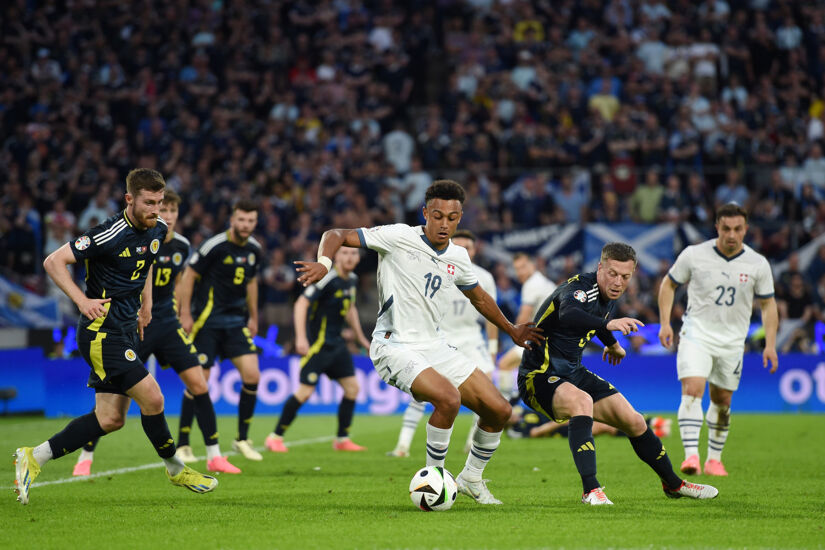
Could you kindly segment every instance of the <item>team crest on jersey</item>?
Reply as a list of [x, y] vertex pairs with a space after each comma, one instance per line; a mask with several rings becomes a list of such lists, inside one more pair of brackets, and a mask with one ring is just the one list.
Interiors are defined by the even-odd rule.
[[553, 384], [559, 381], [561, 379], [557, 376], [552, 376], [548, 378], [548, 382], [549, 384]]
[[573, 295], [574, 298], [579, 301], [583, 303], [587, 301], [587, 297], [586, 293], [582, 290], [576, 290]]
[[90, 239], [87, 235], [82, 235], [76, 240], [74, 244], [76, 249], [80, 250], [84, 250], [90, 246]]
[[254, 253], [249, 253], [248, 257], [248, 261], [249, 265], [254, 265], [255, 263], [255, 257]]
[[748, 274], [742, 273], [741, 274], [740, 272], [739, 277], [740, 282], [744, 283], [748, 282]]
[[150, 244], [150, 250], [152, 254], [156, 254], [157, 253], [159, 249], [160, 243], [159, 239], [154, 239]]
[[147, 247], [145, 246], [139, 246], [135, 248], [136, 252], [136, 253], [140, 255], [145, 253], [147, 251]]
[[447, 273], [450, 275], [455, 275], [455, 266], [451, 264], [447, 264]]
[[172, 261], [176, 266], [181, 264], [183, 260], [183, 255], [179, 252], [175, 252], [172, 257]]
[[125, 352], [125, 358], [130, 361], [134, 361], [137, 357], [136, 353], [131, 349], [127, 349]]

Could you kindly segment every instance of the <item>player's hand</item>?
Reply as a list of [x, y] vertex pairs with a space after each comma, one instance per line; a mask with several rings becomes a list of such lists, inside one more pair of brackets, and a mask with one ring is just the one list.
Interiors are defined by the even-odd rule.
[[634, 318], [621, 318], [617, 319], [614, 319], [608, 322], [606, 326], [607, 330], [614, 331], [620, 331], [622, 334], [627, 335], [638, 330], [640, 326], [646, 326], [642, 322]]
[[371, 345], [371, 341], [366, 339], [361, 340], [360, 343], [362, 347], [366, 350], [366, 355], [369, 356], [370, 347]]
[[778, 356], [775, 348], [770, 348], [766, 347], [763, 352], [763, 367], [767, 368], [770, 361], [771, 365], [771, 368], [769, 372], [772, 374], [776, 372], [778, 368]]
[[309, 285], [321, 280], [328, 272], [327, 268], [322, 264], [318, 262], [294, 261], [297, 266], [296, 271], [302, 274], [296, 279], [305, 287], [309, 286]]
[[617, 342], [611, 346], [605, 346], [603, 350], [602, 361], [608, 361], [612, 365], [618, 365], [621, 361], [626, 355], [626, 351]]
[[149, 325], [152, 319], [151, 307], [142, 307], [138, 310], [138, 322], [137, 326], [139, 335], [141, 342], [144, 338], [144, 328]]
[[671, 347], [673, 340], [673, 330], [670, 324], [661, 324], [659, 332], [659, 340], [662, 346], [669, 349]]
[[543, 329], [536, 327], [535, 323], [532, 322], [523, 324], [514, 325], [510, 335], [515, 344], [523, 348], [531, 349], [532, 342], [533, 343], [540, 345], [544, 343]]
[[80, 312], [90, 320], [94, 320], [101, 317], [105, 317], [107, 313], [107, 309], [104, 305], [112, 300], [111, 298], [107, 298], [103, 299], [86, 299], [85, 301], [78, 305]]
[[194, 323], [191, 313], [185, 312], [181, 312], [179, 319], [181, 324], [182, 328], [187, 335], [191, 334]]
[[257, 319], [250, 318], [247, 323], [247, 328], [250, 334], [250, 337], [253, 338], [257, 335], [258, 331], [258, 323]]
[[309, 348], [309, 344], [306, 338], [296, 338], [295, 345], [295, 350], [297, 354], [303, 356], [307, 355]]

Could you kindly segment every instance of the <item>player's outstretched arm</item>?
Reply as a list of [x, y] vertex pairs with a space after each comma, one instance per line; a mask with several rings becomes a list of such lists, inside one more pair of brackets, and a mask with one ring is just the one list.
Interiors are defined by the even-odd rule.
[[70, 244], [66, 243], [47, 257], [43, 265], [47, 273], [57, 285], [77, 306], [81, 313], [90, 320], [107, 315], [105, 304], [111, 301], [111, 298], [99, 299], [89, 299], [74, 281], [67, 268], [68, 264], [75, 264], [76, 260], [70, 248]]
[[543, 344], [544, 338], [542, 335], [542, 329], [537, 328], [534, 323], [514, 325], [508, 321], [491, 296], [478, 285], [469, 290], [462, 291], [476, 309], [489, 321], [508, 334], [513, 340], [516, 345], [523, 347], [529, 347], [531, 342], [537, 344]]
[[660, 322], [659, 339], [662, 346], [669, 349], [673, 342], [673, 330], [670, 322], [675, 290], [677, 287], [676, 283], [669, 277], [664, 277], [661, 283], [658, 296], [659, 318]]
[[762, 313], [762, 319], [765, 332], [766, 345], [763, 354], [763, 366], [767, 367], [770, 362], [771, 365], [770, 374], [775, 373], [778, 368], [778, 356], [776, 350], [776, 339], [778, 327], [778, 317], [777, 304], [774, 297], [760, 299], [760, 306]]
[[140, 340], [142, 341], [144, 336], [144, 328], [152, 321], [152, 309], [153, 305], [152, 296], [153, 264], [149, 269], [141, 297], [141, 305], [138, 314], [138, 331]]
[[295, 350], [298, 355], [305, 356], [309, 350], [309, 345], [306, 333], [306, 328], [307, 314], [310, 302], [304, 295], [299, 296], [294, 305], [293, 314], [295, 337]]
[[191, 300], [195, 281], [197, 277], [197, 273], [192, 267], [187, 266], [184, 271], [180, 280], [175, 290], [176, 295], [179, 305], [179, 315], [182, 328], [187, 334], [191, 333], [192, 328], [194, 323], [191, 312]]
[[319, 247], [317, 262], [297, 261], [293, 262], [297, 265], [296, 271], [300, 273], [297, 281], [305, 287], [320, 280], [328, 273], [331, 268], [333, 258], [338, 249], [342, 246], [357, 248], [361, 248], [361, 242], [357, 230], [353, 229], [331, 229], [323, 233]]

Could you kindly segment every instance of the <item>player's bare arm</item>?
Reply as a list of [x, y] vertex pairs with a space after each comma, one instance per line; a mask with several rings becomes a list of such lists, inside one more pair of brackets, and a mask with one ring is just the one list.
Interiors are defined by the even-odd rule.
[[297, 266], [296, 271], [300, 273], [297, 281], [305, 287], [319, 281], [328, 273], [332, 263], [332, 259], [337, 251], [341, 246], [345, 246], [353, 248], [361, 248], [361, 243], [356, 229], [332, 229], [325, 232], [322, 236], [319, 246], [319, 251], [318, 256], [319, 260], [326, 258], [329, 263], [329, 267], [320, 261], [313, 262], [299, 261], [294, 262]]
[[152, 319], [152, 313], [153, 301], [152, 294], [153, 266], [150, 266], [142, 292], [141, 305], [138, 311], [138, 321], [137, 326], [140, 339], [142, 341], [144, 337], [144, 328], [149, 325]]
[[542, 344], [544, 340], [542, 333], [542, 329], [537, 328], [534, 323], [530, 323], [515, 325], [509, 322], [506, 318], [490, 295], [478, 285], [467, 291], [462, 291], [476, 309], [489, 321], [508, 334], [513, 340], [515, 344], [521, 347], [529, 347], [531, 342], [537, 344]]
[[607, 361], [612, 365], [618, 365], [621, 361], [626, 355], [626, 352], [623, 348], [618, 342], [614, 342], [611, 346], [605, 346], [603, 350], [602, 360]]
[[188, 265], [182, 274], [181, 279], [176, 288], [176, 296], [178, 300], [180, 310], [179, 315], [182, 328], [187, 334], [191, 333], [194, 322], [191, 313], [191, 300], [195, 281], [197, 278], [197, 272]]
[[257, 277], [253, 277], [246, 285], [246, 300], [249, 318], [247, 323], [247, 327], [250, 333], [251, 337], [256, 337], [258, 330], [258, 284]]
[[89, 299], [75, 282], [67, 268], [68, 265], [76, 263], [75, 257], [70, 248], [70, 244], [66, 243], [47, 257], [44, 262], [44, 269], [61, 290], [75, 303], [82, 314], [90, 320], [105, 316], [107, 311], [105, 304], [111, 301], [111, 298], [99, 299]]
[[645, 326], [644, 323], [637, 319], [633, 318], [621, 318], [615, 319], [609, 321], [606, 326], [607, 330], [614, 331], [619, 331], [626, 335], [639, 330], [639, 327]]
[[676, 283], [669, 277], [664, 277], [661, 283], [658, 296], [659, 318], [660, 322], [659, 339], [662, 346], [669, 349], [673, 342], [673, 330], [670, 323], [672, 309], [675, 291], [677, 287]]
[[778, 327], [778, 317], [777, 304], [774, 296], [769, 298], [761, 299], [759, 301], [762, 314], [762, 319], [765, 332], [766, 345], [763, 354], [763, 367], [768, 367], [769, 362], [771, 365], [770, 374], [775, 373], [778, 368], [778, 356], [776, 350], [776, 339]]
[[296, 353], [303, 356], [307, 354], [309, 350], [309, 344], [306, 333], [307, 314], [310, 303], [305, 296], [301, 295], [295, 302], [293, 311], [293, 315], [295, 336], [295, 349]]
[[364, 334], [361, 326], [357, 308], [355, 305], [351, 305], [346, 315], [346, 320], [355, 333], [357, 339], [361, 346], [365, 348], [369, 353], [370, 345], [370, 341]]

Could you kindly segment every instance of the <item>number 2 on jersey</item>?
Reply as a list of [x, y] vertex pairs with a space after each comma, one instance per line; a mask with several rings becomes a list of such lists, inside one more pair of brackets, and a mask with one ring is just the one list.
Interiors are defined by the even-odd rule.
[[141, 269], [143, 268], [145, 264], [145, 260], [138, 260], [136, 263], [136, 268], [134, 272], [133, 272], [131, 276], [131, 280], [135, 280], [139, 278]]
[[441, 285], [441, 277], [432, 273], [427, 273], [424, 277], [427, 281], [425, 287], [425, 297], [429, 291], [430, 292], [429, 297], [432, 298]]

